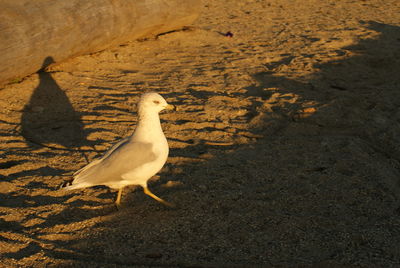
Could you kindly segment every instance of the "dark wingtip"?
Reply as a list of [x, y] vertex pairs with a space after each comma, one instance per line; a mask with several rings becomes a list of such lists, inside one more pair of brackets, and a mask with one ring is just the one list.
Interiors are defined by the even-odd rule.
[[69, 179], [62, 183], [59, 187], [59, 189], [61, 189], [68, 186], [72, 185], [74, 178], [70, 178], [72, 179]]

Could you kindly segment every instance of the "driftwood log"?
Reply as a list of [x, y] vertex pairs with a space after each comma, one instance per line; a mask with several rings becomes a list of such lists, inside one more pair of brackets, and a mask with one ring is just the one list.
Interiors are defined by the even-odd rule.
[[4, 84], [12, 80], [23, 77], [37, 71], [42, 68], [46, 58], [52, 58], [56, 63], [68, 58], [105, 49], [105, 48], [143, 37], [179, 29], [190, 24], [198, 17], [201, 4], [201, 0], [92, 0], [88, 1], [78, 0], [20, 0], [16, 1], [0, 0], [0, 84]]

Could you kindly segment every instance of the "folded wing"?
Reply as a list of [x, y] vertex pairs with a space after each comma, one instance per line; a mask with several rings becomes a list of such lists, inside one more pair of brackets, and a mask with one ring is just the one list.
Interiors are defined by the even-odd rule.
[[65, 187], [69, 190], [97, 185], [106, 185], [110, 186], [120, 181], [122, 175], [131, 172], [145, 164], [156, 160], [157, 156], [153, 151], [153, 144], [150, 143], [134, 142], [127, 138], [114, 145], [102, 158], [95, 160], [74, 174], [74, 180], [71, 186]]

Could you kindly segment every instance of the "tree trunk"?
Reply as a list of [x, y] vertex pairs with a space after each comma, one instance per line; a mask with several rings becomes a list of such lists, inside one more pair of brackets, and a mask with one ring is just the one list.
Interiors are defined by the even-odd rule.
[[105, 48], [152, 34], [157, 34], [181, 28], [193, 22], [199, 15], [201, 0], [60, 0], [20, 0], [16, 1], [0, 0], [0, 85], [14, 79], [20, 78], [35, 72], [42, 68], [46, 58], [50, 58], [55, 62], [59, 62], [68, 58], [105, 49]]

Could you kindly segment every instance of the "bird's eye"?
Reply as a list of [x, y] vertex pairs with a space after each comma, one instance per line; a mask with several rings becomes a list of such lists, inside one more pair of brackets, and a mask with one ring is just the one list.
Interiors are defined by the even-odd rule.
[[153, 103], [158, 104], [160, 104], [160, 101], [154, 100]]

